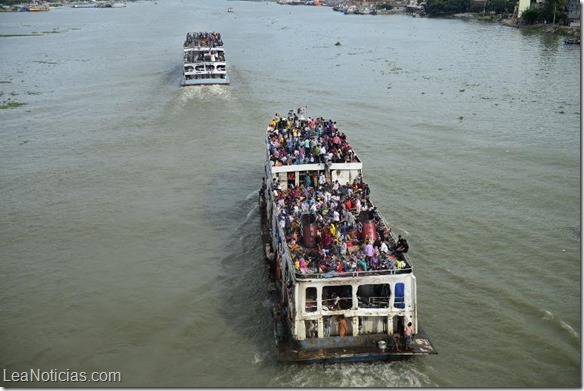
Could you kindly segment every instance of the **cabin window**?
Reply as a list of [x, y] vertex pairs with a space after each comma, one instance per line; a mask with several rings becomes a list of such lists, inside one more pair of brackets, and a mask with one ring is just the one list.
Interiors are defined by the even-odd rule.
[[[340, 322], [342, 317], [337, 315], [327, 316], [323, 317], [323, 327], [324, 337], [331, 337], [340, 336]], [[346, 332], [343, 336], [349, 336], [353, 335], [353, 317], [345, 317]]]
[[358, 308], [388, 308], [389, 306], [390, 297], [391, 293], [389, 284], [368, 284], [364, 285], [360, 285], [357, 292], [358, 304]]
[[323, 316], [323, 325], [324, 337], [329, 337], [332, 335], [333, 329], [337, 336], [338, 334], [338, 328], [336, 324], [335, 317], [333, 316]]
[[323, 309], [331, 311], [336, 311], [350, 309], [353, 307], [352, 294], [352, 286], [348, 285], [343, 285], [341, 286], [327, 286], [323, 287], [322, 294], [322, 301]]
[[317, 338], [318, 336], [318, 321], [316, 320], [305, 320], [305, 324], [306, 336], [308, 338]]
[[359, 335], [366, 334], [383, 334], [387, 333], [387, 316], [380, 316], [376, 317], [368, 316], [359, 317], [359, 328], [358, 333]]
[[405, 308], [405, 304], [404, 300], [405, 294], [405, 287], [404, 283], [399, 282], [401, 283], [396, 283], [395, 288], [394, 308], [398, 308], [402, 309]]
[[310, 287], [306, 289], [305, 304], [305, 311], [308, 312], [316, 312], [317, 310], [317, 291], [315, 287]]
[[288, 187], [287, 174], [286, 172], [281, 172], [279, 173], [278, 174], [278, 179], [281, 183], [282, 190], [284, 190]]

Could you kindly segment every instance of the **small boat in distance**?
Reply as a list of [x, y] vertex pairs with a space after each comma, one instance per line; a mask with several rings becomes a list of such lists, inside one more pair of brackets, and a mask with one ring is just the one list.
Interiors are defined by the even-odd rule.
[[71, 7], [74, 8], [97, 8], [97, 3], [93, 2], [82, 2], [78, 3], [75, 3], [71, 4]]
[[569, 38], [564, 40], [564, 44], [580, 44], [580, 38]]
[[212, 32], [195, 32], [187, 34], [183, 47], [183, 77], [181, 86], [224, 84], [230, 84], [226, 68], [225, 52], [222, 39], [220, 33]]
[[230, 6], [227, 10], [227, 12], [234, 12], [234, 9], [231, 7]]
[[89, 2], [79, 2], [71, 4], [71, 8], [121, 8], [126, 7], [126, 1], [91, 1]]
[[32, 4], [28, 7], [28, 11], [31, 12], [49, 11], [50, 10], [50, 6], [47, 4]]
[[354, 14], [365, 15], [376, 15], [377, 13], [377, 12], [376, 8], [372, 7], [366, 7], [362, 8], [359, 8], [355, 9]]

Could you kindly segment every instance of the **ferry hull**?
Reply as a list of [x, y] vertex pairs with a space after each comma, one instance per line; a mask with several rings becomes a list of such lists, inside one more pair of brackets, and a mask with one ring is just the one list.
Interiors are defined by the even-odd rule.
[[355, 362], [382, 361], [393, 361], [404, 360], [419, 356], [426, 356], [430, 354], [437, 354], [430, 346], [431, 351], [423, 346], [429, 346], [429, 341], [419, 333], [407, 350], [400, 351], [390, 345], [384, 349], [380, 349], [377, 344], [378, 341], [384, 341], [391, 342], [387, 335], [379, 335], [375, 338], [367, 338], [357, 341], [358, 345], [346, 346], [347, 341], [338, 341], [336, 337], [331, 337], [333, 341], [327, 341], [330, 347], [301, 347], [289, 342], [278, 342], [278, 360], [281, 362], [293, 362], [309, 364], [318, 363]]

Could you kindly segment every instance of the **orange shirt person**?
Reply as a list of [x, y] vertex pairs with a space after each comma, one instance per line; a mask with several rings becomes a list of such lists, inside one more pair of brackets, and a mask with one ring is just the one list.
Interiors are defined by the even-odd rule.
[[341, 316], [338, 322], [339, 324], [339, 336], [346, 336], [347, 332], [347, 324], [346, 320], [344, 316]]

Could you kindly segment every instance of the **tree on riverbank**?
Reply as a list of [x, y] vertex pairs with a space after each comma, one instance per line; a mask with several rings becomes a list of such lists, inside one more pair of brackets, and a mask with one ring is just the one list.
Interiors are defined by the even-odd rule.
[[517, 2], [516, 0], [490, 0], [486, 2], [485, 11], [489, 12], [493, 12], [496, 14], [507, 14], [512, 13]]
[[544, 23], [559, 23], [565, 19], [565, 12], [566, 0], [546, 0], [542, 7], [537, 7], [526, 10], [521, 14], [521, 19], [525, 24]]
[[[524, 24], [545, 23], [562, 23], [565, 18], [565, 12], [567, 0], [545, 0], [541, 6], [536, 6], [524, 11], [521, 18]], [[454, 15], [452, 14], [472, 12], [475, 5], [476, 0], [428, 0], [425, 9], [427, 14], [434, 16]], [[484, 11], [491, 12], [504, 15], [512, 13], [518, 0], [487, 0], [484, 7]]]
[[466, 12], [470, 9], [472, 0], [428, 0], [425, 9], [426, 13], [434, 16], [445, 15], [449, 15], [457, 13], [462, 13]]
[[[476, 11], [478, 2], [474, 0], [428, 0], [425, 9], [428, 14], [434, 16], [452, 15], [459, 13], [464, 13]], [[511, 14], [518, 0], [487, 0], [484, 4], [484, 9], [482, 5], [479, 5], [481, 11], [493, 12], [496, 14]]]

